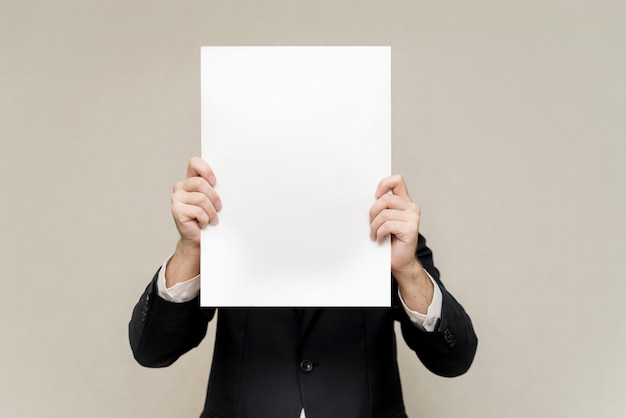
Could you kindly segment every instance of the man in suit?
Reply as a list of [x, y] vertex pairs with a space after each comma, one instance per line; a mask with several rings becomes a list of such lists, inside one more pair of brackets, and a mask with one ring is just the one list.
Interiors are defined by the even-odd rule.
[[[202, 418], [296, 418], [301, 415], [310, 418], [385, 418], [406, 417], [396, 359], [396, 342], [393, 323], [399, 320], [404, 340], [429, 370], [442, 376], [456, 376], [468, 371], [475, 355], [477, 340], [469, 316], [442, 284], [426, 241], [419, 233], [420, 207], [411, 201], [402, 176], [391, 176], [381, 181], [376, 191], [376, 201], [370, 209], [370, 231], [372, 239], [381, 240], [391, 234], [391, 272], [393, 287], [392, 308], [348, 309], [287, 309], [281, 308], [219, 309], [213, 363]], [[191, 158], [186, 178], [175, 185], [172, 197], [172, 212], [180, 237], [174, 254], [155, 275], [135, 307], [129, 326], [130, 343], [135, 357], [140, 364], [150, 367], [167, 367], [184, 353], [198, 345], [205, 335], [208, 323], [216, 313], [216, 309], [200, 308], [198, 301], [200, 262], [200, 230], [217, 222], [222, 203], [214, 188], [217, 179], [210, 166], [200, 158]]]

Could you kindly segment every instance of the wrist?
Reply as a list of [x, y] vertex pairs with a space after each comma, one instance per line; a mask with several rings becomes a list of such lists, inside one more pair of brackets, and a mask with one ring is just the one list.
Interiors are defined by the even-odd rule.
[[398, 284], [399, 290], [406, 305], [412, 310], [424, 314], [428, 311], [428, 307], [432, 302], [434, 294], [434, 287], [432, 282], [424, 270], [420, 262], [416, 259], [415, 263], [411, 263], [411, 266], [396, 272], [392, 272]]
[[184, 255], [195, 255], [195, 253], [200, 254], [200, 242], [192, 239], [188, 239], [181, 236], [178, 241], [176, 247], [176, 251]]
[[409, 284], [414, 284], [422, 280], [424, 275], [423, 268], [420, 262], [417, 258], [413, 258], [413, 259], [406, 263], [400, 267], [392, 268], [391, 271], [393, 275], [399, 283], [404, 282], [408, 285]]
[[166, 265], [165, 277], [167, 287], [169, 288], [177, 283], [186, 281], [200, 274], [200, 246], [190, 242], [181, 239], [177, 244], [174, 254]]

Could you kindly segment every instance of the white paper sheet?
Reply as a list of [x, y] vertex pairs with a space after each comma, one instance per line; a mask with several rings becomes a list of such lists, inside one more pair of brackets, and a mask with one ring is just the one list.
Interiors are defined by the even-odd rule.
[[217, 179], [216, 189], [223, 203], [218, 226], [206, 228], [202, 233], [201, 280], [201, 305], [206, 306], [291, 306], [314, 307], [349, 306], [389, 306], [391, 299], [390, 259], [389, 239], [382, 245], [369, 239], [369, 212], [378, 182], [390, 174], [391, 152], [390, 47], [204, 47], [201, 52], [202, 124], [202, 156], [214, 169]]

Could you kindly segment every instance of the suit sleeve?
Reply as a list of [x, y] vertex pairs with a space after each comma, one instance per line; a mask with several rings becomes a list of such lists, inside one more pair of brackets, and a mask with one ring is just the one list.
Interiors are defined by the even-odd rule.
[[426, 245], [426, 240], [420, 234], [418, 241], [416, 255], [425, 269], [438, 284], [442, 293], [442, 308], [441, 317], [434, 332], [424, 332], [411, 323], [397, 296], [397, 285], [394, 279], [394, 310], [396, 317], [400, 322], [403, 337], [408, 346], [415, 352], [425, 366], [434, 373], [441, 376], [452, 377], [463, 374], [471, 367], [476, 351], [478, 341], [470, 318], [463, 308], [457, 301], [445, 288], [441, 281], [439, 272], [434, 265], [432, 252]]
[[176, 361], [179, 357], [199, 344], [206, 334], [208, 323], [213, 317], [216, 309], [201, 309], [199, 305], [199, 295], [189, 301], [181, 303], [170, 302], [158, 296], [156, 280], [158, 276], [158, 271], [134, 307], [131, 319], [129, 323], [129, 336], [131, 348], [135, 359], [142, 365], [148, 367], [166, 367]]

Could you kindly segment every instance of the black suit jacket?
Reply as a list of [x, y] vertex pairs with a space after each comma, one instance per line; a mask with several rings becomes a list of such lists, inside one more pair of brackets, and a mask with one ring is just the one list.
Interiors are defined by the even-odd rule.
[[135, 307], [129, 326], [130, 342], [135, 357], [140, 364], [150, 367], [162, 367], [170, 365], [183, 354], [200, 343], [206, 333], [208, 323], [218, 311], [216, 339], [211, 373], [202, 417], [227, 418], [298, 418], [301, 407], [305, 409], [307, 418], [381, 418], [406, 417], [396, 357], [396, 342], [393, 323], [399, 321], [405, 342], [414, 351], [429, 370], [442, 376], [452, 377], [467, 372], [474, 357], [477, 341], [470, 319], [461, 306], [443, 286], [424, 239], [420, 235], [416, 254], [424, 267], [438, 283], [443, 295], [442, 316], [434, 333], [423, 332], [411, 323], [397, 296], [397, 287], [394, 279], [392, 308], [291, 309], [285, 308], [224, 308], [216, 309], [200, 308], [198, 299], [183, 303], [168, 302], [157, 295], [156, 274]]

